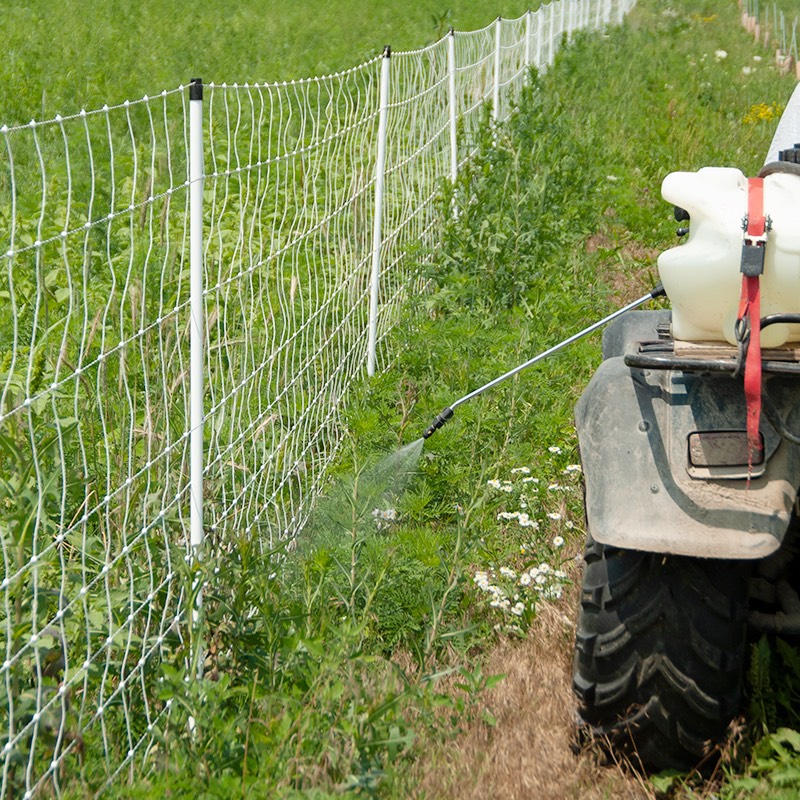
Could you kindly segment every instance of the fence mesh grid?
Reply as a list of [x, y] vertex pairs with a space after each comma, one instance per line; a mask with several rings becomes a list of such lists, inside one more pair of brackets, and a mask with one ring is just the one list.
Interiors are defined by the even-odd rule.
[[[44, 788], [60, 797], [87, 753], [103, 772], [80, 777], [94, 790], [153, 768], [158, 728], [171, 706], [158, 690], [160, 665], [187, 660], [193, 609], [190, 532], [190, 96], [184, 86], [155, 96], [66, 117], [0, 129], [0, 543], [3, 561], [0, 588], [0, 796], [31, 797]], [[379, 371], [392, 363], [386, 339], [406, 298], [423, 289], [420, 265], [435, 238], [440, 186], [472, 152], [484, 104], [497, 99], [496, 118], [506, 118], [529, 65], [546, 68], [566, 32], [620, 22], [633, 0], [561, 0], [515, 20], [497, 21], [481, 31], [452, 33], [428, 48], [381, 57], [334, 76], [277, 84], [209, 84], [205, 86], [203, 143], [204, 499], [206, 546], [219, 550], [238, 535], [255, 538], [266, 551], [299, 533], [345, 433], [343, 410], [352, 383], [366, 376], [370, 335], [375, 338]], [[378, 264], [376, 327], [370, 334], [372, 264]], [[389, 69], [385, 104], [381, 103], [381, 75]]]

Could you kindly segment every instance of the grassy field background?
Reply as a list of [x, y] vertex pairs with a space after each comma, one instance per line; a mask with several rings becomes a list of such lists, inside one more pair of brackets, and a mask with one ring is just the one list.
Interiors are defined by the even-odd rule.
[[[351, 446], [338, 468], [338, 479], [283, 572], [242, 536], [233, 553], [204, 564], [209, 660], [204, 680], [189, 680], [183, 663], [161, 665], [161, 699], [176, 698], [176, 707], [147, 754], [149, 770], [119, 781], [110, 794], [121, 797], [251, 797], [518, 798], [797, 797], [800, 750], [780, 728], [799, 725], [791, 709], [800, 684], [789, 649], [754, 644], [749, 727], [743, 728], [711, 782], [677, 774], [641, 779], [570, 750], [573, 702], [568, 680], [584, 524], [571, 409], [599, 359], [599, 340], [588, 341], [469, 404], [424, 448], [417, 476], [391, 499], [369, 485], [381, 455], [417, 438], [433, 416], [454, 399], [562, 339], [655, 283], [655, 256], [675, 242], [671, 208], [660, 199], [659, 184], [669, 171], [724, 164], [756, 172], [794, 81], [777, 73], [767, 51], [741, 30], [736, 3], [642, 0], [624, 28], [577, 41], [520, 99], [519, 113], [499, 131], [484, 127], [479, 160], [463, 170], [456, 190], [462, 213], [452, 219], [449, 187], [443, 187], [441, 244], [426, 268], [437, 290], [414, 301], [393, 337], [394, 368], [367, 384], [349, 410]], [[14, 4], [4, 9], [7, 57], [0, 68], [6, 85], [0, 119], [18, 121], [150, 93], [197, 76], [216, 81], [275, 80], [342, 69], [376, 53], [384, 42], [404, 50], [438, 38], [450, 23], [465, 30], [525, 11], [521, 3], [419, 2], [409, 6], [347, 1], [333, 6], [209, 2], [195, 15], [173, 2], [139, 4], [102, 1], [87, 8], [71, 2]], [[86, 798], [105, 779], [99, 741], [89, 742], [61, 789], [64, 797]], [[503, 585], [508, 605], [492, 603], [481, 575]], [[519, 585], [520, 575], [535, 568], [543, 589]]]
[[379, 54], [386, 43], [398, 51], [419, 48], [443, 36], [451, 25], [462, 31], [488, 26], [498, 14], [510, 18], [521, 16], [530, 5], [521, 0], [505, 0], [493, 3], [464, 0], [418, 0], [403, 4], [380, 0], [306, 0], [302, 3], [250, 0], [235, 3], [213, 0], [194, 7], [171, 0], [97, 0], [88, 5], [69, 0], [58, 4], [46, 0], [10, 1], [3, 6], [4, 56], [0, 65], [0, 79], [6, 88], [0, 99], [0, 121], [11, 124], [99, 107], [186, 84], [196, 75], [213, 82], [273, 82], [326, 74], [351, 67]]

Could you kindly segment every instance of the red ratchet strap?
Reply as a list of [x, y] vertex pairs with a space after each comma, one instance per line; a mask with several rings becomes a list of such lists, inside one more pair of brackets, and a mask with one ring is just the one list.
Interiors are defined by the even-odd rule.
[[760, 338], [760, 276], [763, 272], [766, 235], [766, 221], [764, 213], [763, 178], [750, 178], [748, 182], [748, 212], [742, 258], [742, 282], [741, 299], [738, 314], [738, 320], [748, 319], [749, 338], [744, 373], [748, 444], [748, 466], [751, 471], [754, 461], [760, 462], [762, 457], [759, 425], [761, 410], [761, 372], [762, 368]]

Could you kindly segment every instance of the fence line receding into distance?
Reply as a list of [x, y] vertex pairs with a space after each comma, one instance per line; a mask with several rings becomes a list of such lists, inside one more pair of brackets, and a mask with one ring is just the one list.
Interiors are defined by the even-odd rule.
[[0, 645], [0, 797], [31, 798], [41, 790], [60, 796], [85, 757], [105, 766], [101, 779], [86, 777], [93, 789], [149, 771], [156, 764], [156, 732], [172, 705], [156, 691], [161, 664], [187, 661], [196, 591], [186, 567], [201, 546], [212, 549], [245, 535], [267, 550], [299, 533], [345, 433], [343, 413], [352, 382], [388, 367], [387, 337], [406, 298], [422, 288], [415, 266], [436, 237], [438, 189], [469, 155], [486, 102], [497, 120], [505, 119], [529, 66], [547, 67], [566, 33], [618, 23], [634, 0], [560, 0], [514, 20], [498, 20], [481, 31], [452, 33], [424, 50], [389, 53], [336, 75], [275, 84], [192, 84], [119, 105], [0, 129]]

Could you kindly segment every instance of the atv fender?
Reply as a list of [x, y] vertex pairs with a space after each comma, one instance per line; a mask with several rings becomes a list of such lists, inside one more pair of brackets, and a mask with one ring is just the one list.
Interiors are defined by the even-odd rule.
[[[688, 436], [694, 432], [745, 430], [745, 404], [742, 382], [724, 374], [703, 374], [629, 368], [619, 354], [603, 361], [576, 406], [576, 425], [584, 473], [586, 510], [589, 531], [594, 541], [623, 548], [708, 558], [758, 559], [778, 549], [787, 529], [800, 482], [800, 448], [783, 440], [762, 415], [761, 432], [764, 438], [765, 462], [761, 476], [747, 479], [747, 466], [737, 479], [699, 477], [689, 462]], [[790, 428], [798, 429], [800, 381], [784, 376], [765, 376], [769, 393]], [[628, 330], [646, 327], [645, 313], [628, 319], [604, 345], [604, 354], [628, 350]]]

